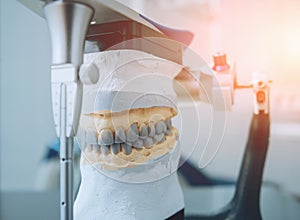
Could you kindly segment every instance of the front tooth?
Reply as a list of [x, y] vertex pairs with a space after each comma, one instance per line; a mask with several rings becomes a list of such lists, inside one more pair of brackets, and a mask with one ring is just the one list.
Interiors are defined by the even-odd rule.
[[155, 143], [161, 143], [164, 139], [164, 135], [165, 137], [164, 133], [160, 133], [162, 134], [158, 134], [153, 137], [155, 138], [153, 138]]
[[128, 143], [123, 143], [121, 144], [122, 150], [126, 156], [127, 155], [128, 155], [132, 153], [132, 146], [127, 144]]
[[88, 128], [86, 134], [86, 140], [87, 144], [95, 144], [96, 146], [97, 142], [97, 136], [95, 131], [94, 133], [94, 129], [90, 128]]
[[103, 145], [100, 146], [102, 154], [107, 155], [109, 154], [109, 146]]
[[143, 140], [144, 145], [145, 147], [149, 147], [153, 145], [154, 143], [152, 138], [148, 137], [147, 138]]
[[112, 131], [109, 129], [104, 129], [100, 131], [98, 140], [98, 144], [101, 145], [109, 145], [113, 144], [114, 140], [112, 139], [114, 139]]
[[138, 138], [138, 128], [136, 123], [134, 123], [134, 125], [133, 123], [127, 131], [126, 137], [127, 142], [131, 142], [131, 143], [135, 142]]
[[165, 132], [167, 128], [166, 123], [162, 120], [158, 122], [157, 122], [155, 126], [156, 134], [159, 134]]
[[143, 148], [143, 140], [139, 139], [137, 139], [133, 144], [134, 147], [139, 149]]
[[139, 134], [140, 138], [144, 139], [145, 138], [148, 136], [148, 130], [147, 126], [143, 123], [142, 123], [139, 128], [140, 128], [140, 130]]
[[153, 122], [151, 122], [149, 123], [148, 132], [148, 136], [150, 137], [154, 137], [154, 136], [156, 132], [155, 131], [155, 127]]
[[115, 133], [115, 143], [121, 143], [126, 141], [126, 136], [125, 132], [123, 128], [118, 128]]
[[111, 145], [111, 152], [115, 155], [119, 153], [120, 151], [120, 144], [119, 143], [115, 143]]
[[93, 149], [95, 153], [99, 153], [100, 149], [101, 148], [97, 145], [93, 145]]

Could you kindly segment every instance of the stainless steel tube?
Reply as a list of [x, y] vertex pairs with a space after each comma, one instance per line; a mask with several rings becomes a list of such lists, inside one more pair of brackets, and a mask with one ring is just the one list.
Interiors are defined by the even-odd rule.
[[[73, 218], [73, 199], [74, 201], [73, 194], [73, 158], [71, 154], [73, 153], [73, 138], [69, 138], [61, 137], [60, 139], [61, 143], [61, 147], [62, 151], [60, 153], [60, 208], [60, 215], [61, 220], [72, 220]], [[69, 158], [65, 156], [69, 154]]]
[[61, 126], [60, 124], [61, 129], [60, 138], [60, 211], [60, 220], [73, 220], [73, 137], [66, 137], [66, 133], [67, 103], [67, 98], [66, 94], [67, 90], [66, 85], [62, 84], [61, 87], [60, 113], [61, 119], [60, 117]]
[[92, 18], [94, 10], [87, 4], [70, 1], [55, 1], [49, 3], [44, 6], [44, 11], [45, 17], [47, 21], [50, 33], [52, 44], [52, 64], [56, 65], [60, 64], [71, 63], [78, 68], [82, 64], [84, 47], [85, 40], [87, 29]]
[[76, 133], [78, 125], [81, 108], [82, 90], [82, 86], [80, 81], [78, 72], [83, 60], [83, 52], [86, 33], [90, 22], [93, 16], [94, 10], [88, 4], [70, 1], [50, 1], [44, 7], [44, 12], [49, 28], [52, 44], [52, 70], [51, 74], [52, 92], [52, 103], [54, 119], [57, 135], [60, 139], [60, 206], [61, 210], [60, 215], [60, 220], [73, 220], [73, 139]]

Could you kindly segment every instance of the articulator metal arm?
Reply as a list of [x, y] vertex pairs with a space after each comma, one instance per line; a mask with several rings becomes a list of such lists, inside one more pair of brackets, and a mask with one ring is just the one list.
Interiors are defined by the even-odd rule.
[[81, 107], [82, 97], [82, 85], [79, 79], [79, 71], [83, 58], [83, 51], [85, 38], [88, 26], [93, 15], [93, 9], [87, 5], [80, 3], [56, 1], [58, 2], [51, 2], [45, 5], [44, 10], [45, 16], [49, 27], [52, 43], [52, 65], [51, 72], [52, 94], [52, 102], [54, 118], [57, 135], [60, 139], [60, 194], [61, 220], [73, 220], [73, 139], [77, 131]]

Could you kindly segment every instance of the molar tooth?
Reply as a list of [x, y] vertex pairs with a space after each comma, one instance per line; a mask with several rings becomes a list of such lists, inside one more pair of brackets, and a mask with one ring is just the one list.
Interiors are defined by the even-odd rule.
[[88, 128], [86, 132], [86, 141], [88, 145], [93, 144], [97, 144], [97, 136], [95, 131], [94, 133], [94, 129], [90, 128]]
[[157, 122], [155, 126], [156, 134], [159, 134], [165, 132], [167, 128], [166, 124], [163, 120], [159, 120], [161, 121]]
[[139, 134], [140, 138], [144, 139], [145, 138], [148, 136], [148, 129], [146, 125], [147, 124], [142, 123], [139, 128], [140, 128], [140, 130]]
[[160, 133], [162, 134], [158, 134], [153, 137], [155, 138], [153, 138], [155, 143], [161, 143], [164, 139], [165, 136], [164, 133]]
[[127, 141], [132, 143], [136, 141], [138, 138], [138, 128], [136, 123], [134, 123], [134, 125], [133, 123], [127, 131], [126, 138], [127, 136]]
[[123, 128], [118, 128], [115, 133], [115, 143], [121, 143], [126, 141], [126, 136], [125, 132]]
[[148, 132], [148, 136], [150, 137], [154, 137], [155, 133], [155, 127], [153, 122], [151, 122], [149, 123]]
[[133, 144], [134, 147], [139, 149], [143, 148], [143, 140], [139, 139], [137, 139]]
[[121, 144], [122, 150], [126, 156], [127, 155], [128, 155], [132, 153], [132, 146], [127, 144], [128, 143], [123, 143]]
[[100, 146], [102, 154], [107, 155], [109, 154], [109, 146], [105, 145], [102, 145]]
[[169, 120], [166, 120], [166, 123], [167, 129], [171, 130], [172, 126], [172, 122], [171, 119], [167, 119]]
[[119, 143], [115, 143], [111, 145], [111, 152], [115, 155], [119, 153], [120, 151], [120, 144]]
[[104, 129], [100, 131], [98, 140], [98, 144], [101, 145], [109, 145], [113, 144], [114, 140], [113, 134], [111, 130], [109, 129]]
[[153, 139], [149, 137], [147, 137], [147, 138], [143, 140], [144, 146], [145, 147], [149, 147], [154, 144]]

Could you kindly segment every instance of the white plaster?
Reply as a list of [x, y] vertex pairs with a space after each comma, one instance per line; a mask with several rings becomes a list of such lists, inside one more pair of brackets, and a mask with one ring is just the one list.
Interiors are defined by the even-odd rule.
[[140, 51], [130, 50], [118, 50], [114, 51], [109, 51], [86, 54], [84, 64], [95, 64], [100, 72], [100, 78], [97, 84], [84, 86], [83, 104], [82, 113], [87, 113], [96, 112], [102, 110], [122, 111], [134, 108], [145, 108], [155, 106], [164, 106], [176, 108], [176, 95], [173, 89], [173, 78], [181, 71], [182, 66]]
[[81, 165], [82, 181], [80, 188], [74, 207], [74, 212], [75, 220], [88, 220], [92, 219], [97, 220], [109, 220], [114, 219], [131, 220], [135, 220], [143, 219], [147, 220], [160, 219], [165, 219], [171, 216], [180, 210], [184, 208], [184, 201], [182, 192], [178, 181], [176, 172], [180, 153], [180, 147], [178, 141], [173, 150], [162, 157], [144, 164], [141, 164], [134, 167], [115, 170], [105, 170], [96, 165], [89, 164]]

